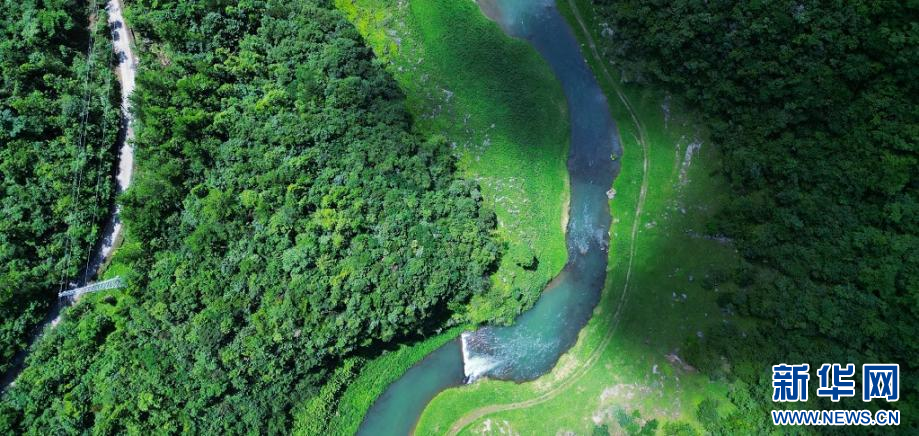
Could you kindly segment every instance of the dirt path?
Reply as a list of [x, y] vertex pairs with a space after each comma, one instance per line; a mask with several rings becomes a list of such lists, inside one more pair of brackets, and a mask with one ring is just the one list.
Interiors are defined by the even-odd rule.
[[[121, 106], [123, 121], [121, 132], [118, 139], [119, 143], [119, 159], [116, 177], [118, 193], [124, 192], [128, 187], [133, 177], [134, 165], [134, 153], [132, 142], [134, 137], [129, 100], [135, 87], [137, 60], [132, 49], [132, 35], [125, 23], [122, 12], [122, 2], [118, 0], [110, 0], [107, 5], [108, 19], [112, 34], [113, 49], [118, 59], [117, 74], [120, 83], [122, 99]], [[94, 257], [94, 270], [98, 270], [102, 265], [113, 253], [121, 237], [123, 231], [120, 216], [120, 207], [116, 205], [109, 219], [104, 228], [102, 240]]]
[[452, 424], [447, 434], [454, 435], [481, 418], [494, 413], [527, 408], [543, 403], [556, 397], [575, 383], [594, 366], [612, 339], [621, 317], [621, 311], [627, 300], [633, 263], [636, 251], [635, 242], [640, 225], [640, 221], [649, 185], [649, 151], [645, 131], [628, 99], [616, 85], [603, 60], [574, 0], [568, 0], [569, 5], [583, 33], [587, 39], [592, 55], [602, 71], [604, 78], [614, 90], [628, 112], [638, 131], [637, 140], [642, 148], [643, 157], [642, 180], [638, 200], [634, 214], [625, 280], [617, 308], [600, 344], [592, 351], [582, 365], [568, 377], [549, 390], [535, 398], [518, 402], [485, 406], [469, 411]]
[[[131, 142], [134, 136], [131, 122], [130, 103], [129, 99], [134, 89], [137, 60], [133, 53], [131, 45], [131, 35], [124, 22], [121, 0], [109, 0], [106, 7], [113, 45], [113, 49], [118, 59], [118, 63], [116, 72], [119, 79], [122, 98], [121, 106], [123, 120], [118, 137], [119, 157], [116, 177], [118, 194], [125, 191], [132, 180], [134, 167], [134, 152]], [[81, 286], [94, 277], [114, 252], [121, 239], [123, 230], [120, 218], [120, 207], [116, 204], [110, 210], [110, 214], [103, 225], [100, 239], [94, 247], [83, 273], [72, 285]], [[29, 346], [15, 355], [13, 365], [0, 380], [0, 392], [13, 384], [24, 366], [24, 362], [33, 344], [40, 339], [46, 330], [54, 327], [60, 322], [65, 308], [74, 303], [77, 299], [59, 298], [41, 323], [35, 329], [35, 333], [29, 340]]]
[[[134, 152], [132, 144], [134, 136], [130, 107], [130, 97], [135, 87], [137, 60], [132, 49], [131, 33], [124, 22], [121, 0], [109, 0], [106, 7], [114, 52], [118, 61], [115, 72], [120, 83], [122, 121], [117, 139], [117, 145], [119, 149], [118, 165], [115, 177], [117, 184], [116, 192], [120, 194], [128, 188], [133, 177], [134, 165]], [[123, 233], [123, 226], [120, 216], [120, 207], [116, 202], [109, 210], [109, 215], [102, 227], [100, 239], [94, 247], [91, 256], [82, 276], [75, 285], [82, 286], [90, 283], [108, 261], [121, 241]], [[52, 327], [57, 325], [63, 313], [60, 309], [51, 322]], [[68, 301], [65, 305], [76, 301], [81, 297], [77, 296], [72, 302]]]

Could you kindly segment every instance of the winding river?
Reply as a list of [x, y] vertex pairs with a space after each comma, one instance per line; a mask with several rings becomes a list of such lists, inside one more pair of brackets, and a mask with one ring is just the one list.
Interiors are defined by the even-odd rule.
[[[117, 146], [119, 150], [118, 164], [115, 176], [117, 184], [116, 190], [119, 194], [127, 189], [132, 179], [134, 166], [133, 133], [129, 99], [134, 89], [137, 60], [131, 48], [131, 35], [127, 28], [123, 17], [121, 0], [109, 0], [106, 7], [114, 51], [117, 58], [117, 74], [121, 90], [121, 98], [122, 124], [119, 130]], [[120, 219], [120, 206], [116, 204], [110, 206], [109, 213], [103, 226], [101, 234], [81, 275], [68, 283], [67, 289], [79, 287], [87, 284], [97, 275], [101, 268], [113, 253], [122, 236], [122, 223]], [[74, 303], [75, 298], [66, 297], [57, 299], [49, 312], [38, 326], [36, 326], [28, 347], [15, 355], [11, 367], [0, 379], [0, 391], [4, 390], [15, 381], [21, 371], [32, 344], [41, 337], [46, 328], [53, 328], [61, 319], [63, 310]]]
[[535, 379], [552, 369], [561, 355], [573, 346], [579, 332], [587, 323], [599, 299], [606, 275], [610, 221], [608, 192], [619, 169], [618, 161], [610, 158], [621, 154], [621, 149], [606, 99], [584, 59], [574, 34], [551, 0], [478, 0], [482, 11], [501, 26], [508, 35], [527, 40], [547, 61], [562, 85], [568, 103], [571, 129], [568, 168], [571, 189], [567, 235], [568, 262], [562, 272], [549, 284], [536, 304], [508, 327], [488, 326], [467, 333], [436, 350], [410, 369], [378, 398], [365, 417], [358, 432], [362, 435], [409, 435], [425, 407], [439, 392], [483, 377], [521, 382]]

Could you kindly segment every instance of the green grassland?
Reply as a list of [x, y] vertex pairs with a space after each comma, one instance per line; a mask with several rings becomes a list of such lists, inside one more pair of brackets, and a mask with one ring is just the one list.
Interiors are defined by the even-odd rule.
[[499, 223], [499, 235], [508, 247], [493, 281], [493, 288], [489, 294], [475, 297], [466, 318], [475, 323], [488, 321], [509, 322], [538, 298], [544, 285], [561, 270], [566, 260], [563, 222], [567, 207], [567, 151], [568, 137], [567, 106], [560, 86], [546, 63], [526, 42], [506, 37], [498, 26], [483, 16], [474, 2], [401, 1], [387, 0], [336, 0], [336, 4], [356, 26], [396, 78], [405, 91], [409, 107], [422, 133], [444, 135], [453, 146], [463, 175], [479, 182], [487, 205], [495, 210]]
[[[705, 136], [675, 103], [655, 91], [623, 85], [599, 63], [585, 43], [583, 49], [609, 99], [623, 144], [622, 171], [614, 185], [618, 195], [610, 202], [613, 219], [608, 280], [600, 304], [573, 349], [560, 360], [554, 370], [532, 383], [485, 381], [443, 392], [426, 409], [417, 428], [417, 434], [491, 433], [552, 434], [568, 431], [584, 434], [603, 427], [618, 434], [663, 427], [665, 433], [702, 430], [695, 414], [697, 406], [705, 398], [717, 398], [723, 410], [733, 407], [724, 399], [730, 386], [710, 381], [684, 362], [681, 352], [713, 324], [740, 321], [718, 309], [717, 296], [735, 286], [723, 280], [728, 269], [739, 261], [729, 242], [708, 234], [707, 224], [725, 197], [724, 183], [716, 177], [719, 159], [717, 151], [700, 140]], [[564, 1], [559, 5], [582, 42], [588, 41]], [[594, 40], [599, 39], [599, 25], [584, 20]], [[693, 142], [702, 144], [688, 160], [686, 150]], [[580, 5], [581, 15], [589, 12], [588, 5]]]
[[355, 434], [366, 412], [383, 392], [388, 385], [395, 381], [408, 369], [427, 355], [457, 336], [468, 326], [456, 327], [416, 344], [401, 346], [396, 350], [369, 361], [359, 357], [348, 359], [336, 372], [332, 378], [324, 387], [320, 395], [301, 405], [294, 411], [295, 421], [293, 434], [333, 434], [338, 435]]
[[[479, 181], [486, 204], [495, 210], [499, 220], [499, 233], [507, 250], [498, 271], [494, 275], [491, 293], [474, 298], [466, 317], [470, 322], [509, 321], [538, 298], [544, 285], [559, 272], [566, 260], [563, 222], [567, 207], [567, 107], [559, 84], [543, 60], [525, 42], [507, 38], [496, 25], [484, 17], [473, 2], [412, 2], [408, 4], [382, 0], [336, 0], [336, 4], [356, 26], [405, 91], [409, 107], [421, 132], [445, 136], [453, 144], [462, 174]], [[388, 385], [433, 350], [458, 335], [464, 328], [458, 327], [365, 362], [352, 359], [338, 371], [319, 396], [295, 410], [295, 434], [354, 434], [369, 407]], [[537, 261], [534, 269], [531, 261], [534, 255]]]

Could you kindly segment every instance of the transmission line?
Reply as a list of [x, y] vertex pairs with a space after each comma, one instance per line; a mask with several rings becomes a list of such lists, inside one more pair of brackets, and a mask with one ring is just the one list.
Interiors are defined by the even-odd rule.
[[[89, 110], [89, 101], [91, 93], [89, 82], [93, 65], [93, 59], [95, 52], [95, 47], [94, 40], [95, 32], [90, 28], [88, 42], [86, 71], [84, 75], [83, 90], [83, 101], [78, 140], [77, 154], [75, 160], [79, 163], [81, 158], [85, 153], [85, 133]], [[65, 249], [64, 266], [61, 272], [59, 291], [63, 291], [73, 252], [73, 237], [69, 235], [72, 224], [74, 220], [73, 215], [78, 208], [80, 188], [82, 188], [83, 166], [81, 163], [78, 168], [78, 173], [77, 177], [72, 184], [71, 196], [73, 203], [70, 208], [70, 223], [67, 223], [67, 248]], [[89, 16], [90, 20], [98, 14], [98, 4], [96, 0], [93, 0]]]

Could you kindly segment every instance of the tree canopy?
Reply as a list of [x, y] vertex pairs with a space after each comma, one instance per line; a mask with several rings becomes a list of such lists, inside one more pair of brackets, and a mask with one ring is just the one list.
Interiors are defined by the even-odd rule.
[[[770, 365], [797, 359], [818, 366], [823, 362], [856, 363], [888, 362], [901, 364], [902, 387], [914, 394], [919, 350], [919, 189], [919, 84], [919, 29], [916, 6], [900, 2], [774, 2], [594, 0], [606, 26], [606, 54], [628, 80], [656, 84], [672, 91], [701, 113], [714, 141], [723, 153], [723, 170], [733, 186], [733, 198], [716, 225], [734, 239], [747, 264], [734, 276], [744, 290], [721, 299], [723, 304], [760, 321], [757, 331], [742, 334], [731, 327], [698, 343], [694, 363], [715, 375], [725, 375], [721, 355], [733, 361], [734, 375], [753, 385], [765, 379]], [[890, 406], [915, 410], [914, 401]]]
[[15, 353], [25, 347], [29, 335], [50, 308], [62, 283], [78, 277], [82, 272], [114, 193], [113, 173], [114, 151], [119, 125], [118, 102], [120, 98], [111, 68], [113, 57], [103, 10], [94, 17], [96, 25], [90, 30], [90, 8], [84, 2], [70, 1], [40, 2], [31, 1], [13, 2], [0, 3], [0, 212], [0, 346], [0, 373], [6, 372]]
[[346, 355], [379, 352], [380, 344], [440, 329], [474, 295], [483, 292], [501, 251], [491, 237], [495, 214], [482, 208], [477, 184], [454, 177], [454, 162], [443, 139], [415, 134], [400, 91], [349, 23], [325, 1], [212, 2], [143, 0], [130, 3], [127, 18], [138, 38], [141, 60], [133, 102], [136, 114], [136, 179], [122, 200], [129, 241], [115, 259], [126, 266], [127, 291], [80, 304], [34, 351], [23, 374], [0, 404], [0, 427], [14, 432], [62, 429], [66, 432], [197, 432], [209, 434], [289, 431], [293, 406], [315, 395]]

